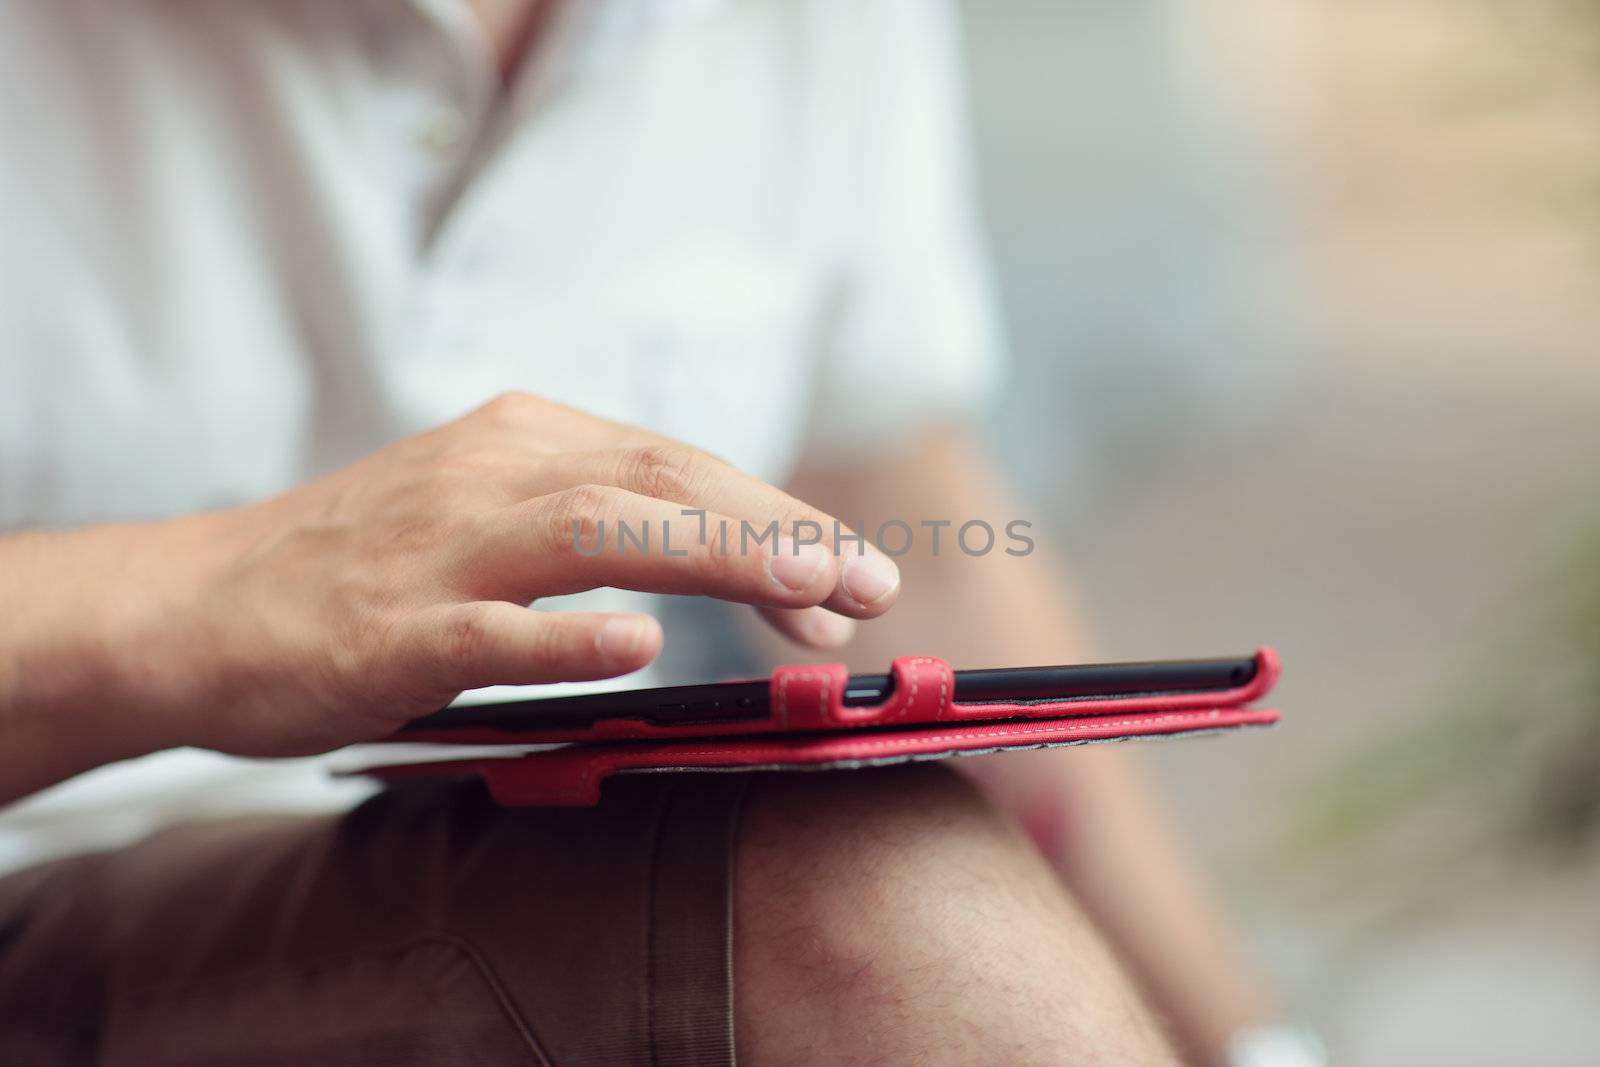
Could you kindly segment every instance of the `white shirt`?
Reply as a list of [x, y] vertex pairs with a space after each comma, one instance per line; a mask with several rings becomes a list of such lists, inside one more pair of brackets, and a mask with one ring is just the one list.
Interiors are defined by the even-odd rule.
[[[503, 95], [486, 41], [460, 0], [259, 0], [219, 4], [197, 0], [36, 0], [0, 6], [0, 529], [160, 516], [260, 499], [516, 387], [687, 440], [773, 481], [802, 457], [869, 447], [924, 419], [967, 409], [995, 384], [997, 345], [987, 278], [968, 204], [955, 24], [947, 3], [918, 0], [750, 0], [569, 3], [552, 36]], [[168, 818], [201, 811], [336, 807], [361, 791], [330, 785], [315, 762], [256, 764], [182, 751], [100, 769], [0, 814], [0, 866], [135, 835]]]

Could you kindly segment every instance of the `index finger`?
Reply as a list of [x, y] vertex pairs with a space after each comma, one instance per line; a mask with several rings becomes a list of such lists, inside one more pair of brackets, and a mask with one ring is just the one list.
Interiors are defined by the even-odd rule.
[[896, 564], [865, 538], [834, 517], [749, 474], [692, 447], [665, 441], [616, 450], [550, 457], [549, 462], [564, 480], [612, 485], [736, 521], [737, 528], [707, 526], [702, 534], [724, 552], [768, 553], [780, 539], [796, 554], [809, 544], [824, 544], [840, 561], [838, 583], [822, 606], [855, 618], [870, 618], [886, 612], [898, 595], [900, 578]]
[[780, 536], [798, 553], [808, 544], [825, 544], [840, 560], [838, 583], [822, 606], [856, 618], [871, 618], [886, 612], [898, 595], [901, 576], [892, 560], [832, 516], [702, 450], [641, 428], [615, 422], [543, 398], [516, 392], [503, 395], [467, 416], [542, 448], [526, 492], [532, 497], [583, 484], [609, 485], [739, 520], [741, 529], [730, 531], [727, 543], [716, 530], [720, 545], [731, 543], [740, 551], [766, 553]]

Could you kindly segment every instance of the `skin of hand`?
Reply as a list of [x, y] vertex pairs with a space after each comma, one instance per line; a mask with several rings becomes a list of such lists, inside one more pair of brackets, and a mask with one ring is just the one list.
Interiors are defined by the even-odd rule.
[[[881, 615], [897, 598], [898, 570], [882, 553], [835, 552], [833, 518], [701, 451], [528, 395], [510, 393], [445, 426], [403, 440], [343, 469], [260, 503], [165, 521], [22, 533], [0, 541], [0, 736], [0, 797], [15, 797], [98, 764], [183, 744], [260, 757], [309, 754], [381, 736], [473, 687], [605, 678], [642, 668], [658, 655], [664, 635], [652, 617], [625, 613], [543, 612], [527, 606], [539, 598], [601, 587], [708, 596], [752, 604], [789, 637], [824, 647], [848, 639], [854, 619]], [[617, 523], [651, 532], [650, 550], [618, 549]], [[786, 539], [756, 541], [774, 521]], [[721, 522], [731, 530], [726, 552], [713, 534]]]
[[[1137, 752], [1122, 744], [966, 757], [952, 761], [1031, 833], [1071, 891], [1172, 1028], [1193, 1063], [1220, 1062], [1230, 1034], [1272, 1017], [1262, 985], [1234, 941], [1170, 822]], [[864, 625], [845, 658], [855, 671], [882, 672], [894, 655], [937, 654], [959, 668], [1093, 661], [1091, 644], [1073, 609], [1074, 598], [1044, 529], [1030, 531], [1038, 550], [1021, 558], [998, 551], [968, 557], [952, 545], [952, 527], [937, 558], [925, 536], [899, 562], [906, 588], [893, 615]], [[964, 427], [946, 426], [861, 462], [799, 471], [787, 488], [870, 532], [885, 520], [985, 518], [999, 531], [1013, 518], [1029, 518], [1002, 489], [1003, 479]]]

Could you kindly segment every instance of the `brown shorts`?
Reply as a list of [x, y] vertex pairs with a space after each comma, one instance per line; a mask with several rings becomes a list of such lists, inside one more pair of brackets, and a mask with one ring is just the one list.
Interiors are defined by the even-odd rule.
[[55, 862], [0, 880], [0, 1063], [8, 1065], [331, 1065], [550, 1064], [724, 1065], [733, 1063], [731, 863], [744, 775], [657, 775], [618, 780], [597, 809], [502, 811], [474, 785], [417, 785], [388, 791], [345, 816], [233, 820], [181, 825], [127, 849]]

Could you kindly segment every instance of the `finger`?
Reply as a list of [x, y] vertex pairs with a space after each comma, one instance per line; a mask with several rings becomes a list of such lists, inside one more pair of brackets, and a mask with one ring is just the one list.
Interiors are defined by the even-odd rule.
[[824, 603], [835, 612], [859, 618], [874, 617], [889, 609], [899, 592], [899, 570], [891, 559], [836, 519], [757, 478], [688, 446], [667, 442], [610, 450], [569, 453], [548, 458], [537, 478], [543, 485], [585, 483], [618, 486], [631, 492], [705, 511], [714, 531], [711, 512], [732, 522], [729, 536], [743, 546], [781, 536], [799, 543], [821, 543], [839, 558], [838, 582]]
[[[799, 546], [772, 541], [757, 545], [701, 537], [700, 522], [670, 503], [610, 486], [583, 485], [502, 508], [479, 519], [483, 532], [469, 565], [466, 593], [476, 596], [518, 600], [580, 591], [604, 586], [650, 592], [712, 596], [725, 600], [770, 606], [803, 607], [824, 601], [836, 587], [836, 561], [822, 545]], [[708, 531], [726, 518], [708, 514]]]
[[[568, 486], [587, 484], [611, 485], [752, 523], [758, 536], [768, 530], [801, 543], [813, 540], [828, 547], [839, 559], [835, 586], [825, 603], [831, 610], [857, 618], [873, 617], [887, 611], [899, 593], [899, 572], [892, 560], [825, 513], [697, 449], [625, 424], [614, 423], [530, 394], [506, 393], [466, 416], [464, 421], [521, 442], [540, 456], [526, 468], [526, 495], [543, 495]], [[567, 451], [574, 448], [594, 450], [588, 453]]]
[[443, 606], [417, 614], [406, 625], [401, 639], [404, 661], [422, 674], [417, 683], [424, 688], [454, 691], [495, 684], [536, 684], [609, 678], [643, 668], [659, 655], [663, 638], [659, 622], [647, 615], [628, 613], [546, 613], [503, 601], [481, 601]]
[[856, 623], [852, 620], [821, 607], [800, 609], [758, 608], [758, 613], [780, 633], [799, 644], [816, 649], [832, 649], [841, 647], [850, 641], [856, 631]]

